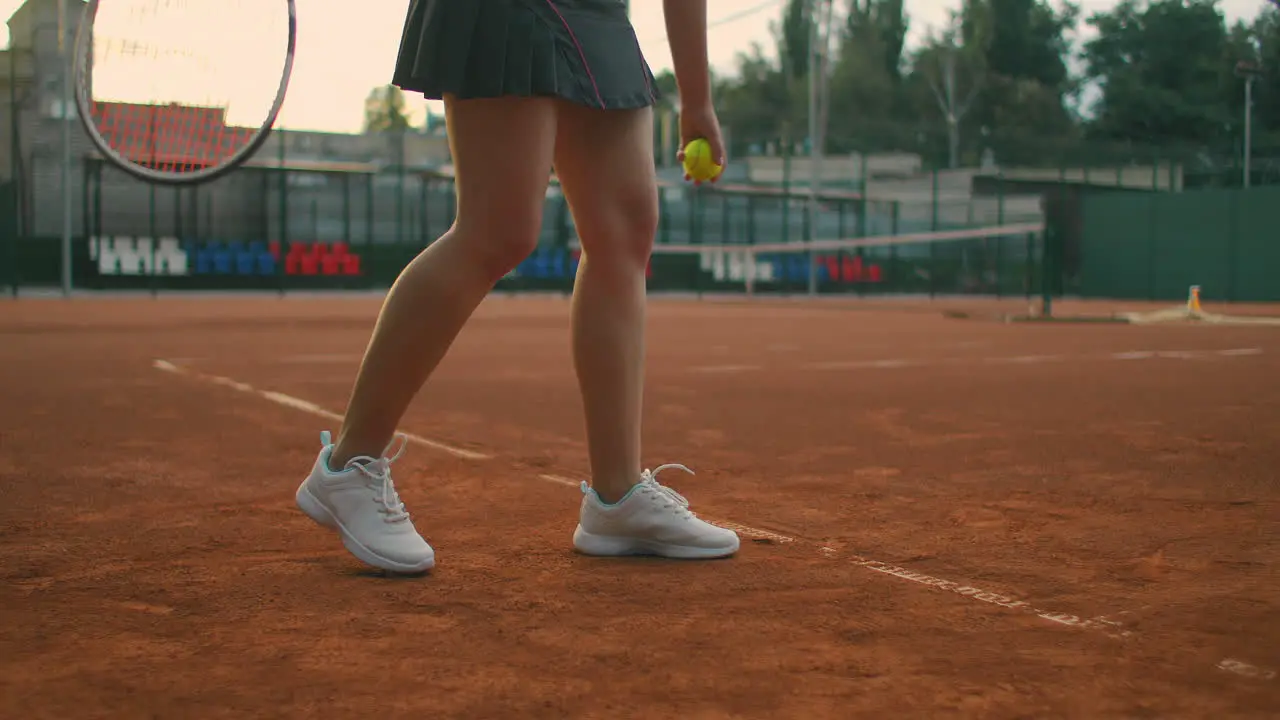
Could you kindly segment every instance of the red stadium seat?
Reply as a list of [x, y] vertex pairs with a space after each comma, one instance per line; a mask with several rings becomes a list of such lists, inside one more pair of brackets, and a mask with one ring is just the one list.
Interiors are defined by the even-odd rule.
[[322, 243], [315, 244], [322, 249], [318, 251], [320, 269], [320, 273], [325, 276], [332, 276], [341, 274], [343, 261], [346, 256], [346, 246], [342, 243], [336, 243], [330, 248]]
[[[313, 276], [319, 274], [319, 258], [316, 244], [307, 242], [295, 242], [290, 244], [290, 251], [286, 261], [286, 273], [308, 276]], [[288, 271], [290, 266], [294, 268], [293, 272]]]

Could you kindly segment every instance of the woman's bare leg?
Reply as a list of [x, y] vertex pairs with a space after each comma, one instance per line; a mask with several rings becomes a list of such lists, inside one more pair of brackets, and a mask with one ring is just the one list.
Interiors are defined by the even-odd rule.
[[573, 356], [584, 405], [593, 487], [605, 502], [618, 501], [641, 477], [641, 423], [644, 367], [645, 273], [658, 223], [658, 202], [652, 147], [652, 109], [603, 111], [560, 102], [555, 167], [570, 205], [583, 252], [578, 267], [572, 305]]
[[453, 226], [406, 267], [388, 293], [356, 379], [331, 464], [335, 469], [357, 456], [379, 457], [390, 441], [409, 404], [441, 360], [469, 317], [498, 280], [523, 260], [536, 246], [552, 163], [557, 109], [551, 100], [510, 98], [457, 101], [446, 97], [446, 115], [456, 175], [457, 218]]
[[573, 544], [579, 551], [593, 555], [655, 554], [686, 559], [723, 557], [734, 554], [740, 546], [735, 532], [711, 524], [693, 515], [682, 498], [641, 470], [641, 424], [643, 391], [646, 270], [658, 221], [658, 198], [652, 148], [652, 113], [650, 109], [604, 111], [563, 103], [559, 105], [555, 166], [571, 207], [583, 250], [573, 295], [573, 353], [585, 410], [593, 487], [585, 490]]
[[406, 409], [473, 312], [498, 279], [518, 264], [536, 245], [554, 148], [556, 108], [549, 100], [506, 98], [490, 100], [445, 101], [455, 166], [458, 213], [453, 227], [405, 268], [387, 296], [356, 379], [338, 443], [332, 446], [326, 432], [314, 466], [294, 497], [300, 509], [318, 523], [337, 532], [348, 550], [365, 563], [393, 572], [421, 572], [435, 566], [434, 550], [416, 530], [391, 480], [388, 446]]

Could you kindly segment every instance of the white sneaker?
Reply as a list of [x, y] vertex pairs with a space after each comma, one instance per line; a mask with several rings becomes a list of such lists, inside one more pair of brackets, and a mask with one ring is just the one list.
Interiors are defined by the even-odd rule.
[[[300, 509], [319, 524], [337, 531], [347, 549], [360, 560], [372, 566], [393, 572], [419, 573], [434, 567], [434, 551], [415, 529], [391, 479], [390, 466], [405, 450], [407, 438], [398, 434], [380, 458], [361, 456], [350, 460], [340, 472], [330, 471], [328, 462], [334, 448], [328, 430], [321, 433], [322, 448], [311, 473], [297, 490], [296, 501]], [[395, 454], [389, 453], [398, 444]]]
[[574, 547], [584, 554], [601, 556], [652, 555], [683, 559], [706, 559], [730, 556], [737, 552], [740, 542], [736, 533], [701, 520], [688, 509], [688, 501], [677, 492], [658, 483], [655, 477], [664, 469], [677, 468], [693, 474], [687, 467], [672, 464], [660, 466], [653, 471], [644, 470], [641, 482], [636, 485], [618, 502], [611, 505], [604, 503], [585, 481], [580, 485], [584, 496], [580, 512], [580, 522], [573, 536]]

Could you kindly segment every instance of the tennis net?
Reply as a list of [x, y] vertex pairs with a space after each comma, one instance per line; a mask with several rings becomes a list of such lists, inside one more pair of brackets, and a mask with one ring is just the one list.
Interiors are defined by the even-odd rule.
[[1030, 296], [1040, 291], [1044, 250], [1044, 226], [1040, 222], [918, 233], [772, 244], [660, 244], [654, 247], [649, 285], [652, 291], [766, 294], [885, 294]]

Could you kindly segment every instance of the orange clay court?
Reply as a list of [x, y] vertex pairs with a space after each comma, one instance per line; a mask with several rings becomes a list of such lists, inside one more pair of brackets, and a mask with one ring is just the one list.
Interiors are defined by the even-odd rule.
[[653, 300], [650, 313], [646, 464], [685, 463], [698, 475], [666, 477], [704, 516], [736, 523], [745, 543], [736, 559], [708, 562], [581, 558], [569, 545], [586, 461], [564, 298], [496, 297], [488, 300], [404, 421], [415, 442], [396, 468], [399, 490], [440, 560], [432, 574], [407, 579], [370, 572], [295, 508], [293, 498], [325, 428], [334, 430], [381, 298], [232, 296], [23, 300], [0, 303], [0, 574], [0, 718], [392, 717], [421, 718], [1274, 717], [1280, 710], [1280, 327], [991, 322], [981, 300], [969, 320], [943, 316], [948, 303]]

